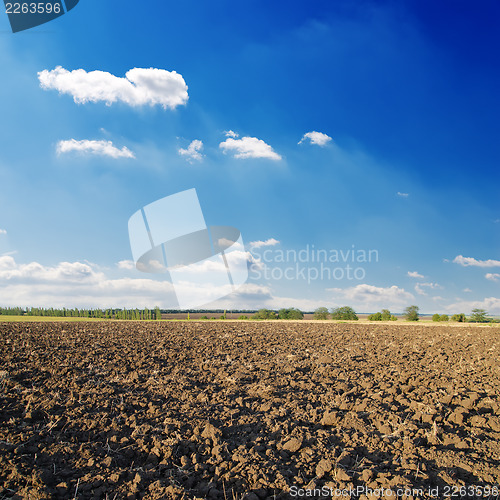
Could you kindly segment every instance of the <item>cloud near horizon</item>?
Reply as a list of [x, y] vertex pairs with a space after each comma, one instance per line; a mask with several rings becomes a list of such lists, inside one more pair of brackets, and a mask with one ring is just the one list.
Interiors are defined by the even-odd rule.
[[114, 159], [123, 158], [135, 159], [134, 153], [124, 146], [120, 149], [113, 145], [112, 141], [96, 140], [79, 140], [72, 139], [68, 140], [62, 140], [57, 143], [56, 150], [58, 155], [75, 152], [85, 155], [107, 156]]
[[175, 109], [178, 105], [185, 105], [188, 100], [188, 88], [182, 76], [176, 72], [153, 68], [134, 68], [128, 71], [124, 77], [118, 77], [108, 72], [96, 70], [88, 72], [83, 69], [69, 71], [58, 65], [54, 70], [44, 70], [38, 73], [41, 88], [45, 90], [57, 90], [60, 94], [70, 94], [78, 105], [90, 102], [105, 102], [108, 106], [116, 102], [121, 102], [133, 107], [147, 105], [152, 106], [159, 105], [165, 108]]
[[[360, 284], [353, 287], [343, 289], [337, 288], [326, 289], [333, 293], [334, 300], [338, 303], [339, 299], [347, 302], [353, 307], [358, 308], [358, 312], [373, 312], [365, 308], [379, 309], [384, 308], [398, 307], [409, 304], [407, 303], [415, 298], [413, 294], [395, 285], [387, 287], [379, 287], [367, 284]], [[366, 310], [359, 310], [359, 308], [364, 309]]]

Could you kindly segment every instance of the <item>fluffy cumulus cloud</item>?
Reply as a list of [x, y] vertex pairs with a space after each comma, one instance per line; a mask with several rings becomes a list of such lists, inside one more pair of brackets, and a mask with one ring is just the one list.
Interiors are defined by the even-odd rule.
[[85, 263], [76, 262], [72, 263], [66, 262], [62, 262], [57, 266], [51, 267], [44, 266], [36, 262], [32, 262], [27, 264], [17, 264], [15, 260], [12, 256], [5, 255], [0, 257], [0, 282], [17, 283], [41, 283], [45, 282], [56, 283], [94, 283], [101, 276], [93, 270], [91, 266]]
[[493, 281], [499, 281], [500, 279], [500, 274], [498, 273], [486, 273], [485, 276], [486, 279]]
[[301, 144], [305, 142], [309, 142], [310, 144], [317, 145], [323, 147], [327, 145], [327, 144], [333, 139], [326, 134], [320, 132], [313, 131], [305, 133], [302, 138], [298, 144]]
[[120, 269], [129, 270], [135, 269], [136, 266], [135, 265], [134, 261], [130, 260], [122, 260], [117, 263], [117, 267]]
[[[178, 297], [188, 297], [195, 308], [201, 307], [219, 297], [226, 296], [234, 291], [232, 286], [227, 281], [227, 271], [224, 262], [204, 261], [186, 269], [181, 278], [176, 280], [175, 285], [164, 279], [164, 275], [143, 277], [142, 273], [138, 273], [132, 260], [123, 260], [117, 263], [115, 269], [102, 270], [95, 264], [84, 262], [63, 262], [49, 267], [38, 262], [18, 263], [12, 256], [4, 255], [0, 257], [0, 303], [6, 306], [81, 307], [153, 307], [157, 305], [164, 308], [178, 308]], [[225, 254], [232, 272], [247, 272], [248, 263], [255, 263], [252, 255], [248, 252], [237, 250]], [[226, 279], [220, 280], [222, 274]]]
[[452, 262], [460, 265], [464, 267], [470, 267], [468, 266], [485, 268], [490, 267], [500, 267], [500, 261], [491, 259], [485, 260], [478, 260], [474, 258], [470, 257], [465, 257], [459, 254]]
[[96, 140], [79, 140], [72, 139], [68, 140], [62, 140], [57, 143], [56, 150], [59, 155], [74, 152], [84, 155], [106, 156], [115, 159], [125, 158], [134, 159], [135, 157], [134, 153], [127, 148], [126, 147], [118, 148], [113, 145], [112, 141]]
[[334, 299], [337, 303], [341, 301], [354, 307], [360, 312], [369, 312], [376, 309], [386, 307], [399, 307], [405, 305], [414, 298], [414, 295], [395, 285], [388, 287], [379, 287], [367, 284], [360, 284], [356, 286], [344, 289], [336, 288], [326, 290], [332, 292]]
[[416, 271], [408, 271], [408, 273], [407, 273], [409, 277], [414, 278], [421, 279], [425, 277]]
[[239, 134], [237, 133], [232, 130], [228, 130], [223, 133], [228, 137], [235, 138], [239, 137]]
[[189, 162], [200, 161], [204, 158], [201, 152], [203, 149], [203, 142], [200, 140], [193, 140], [189, 145], [187, 149], [179, 148], [178, 153], [186, 158]]
[[92, 71], [88, 72], [83, 69], [69, 71], [59, 66], [52, 70], [44, 70], [38, 73], [41, 88], [45, 90], [56, 90], [63, 94], [70, 94], [76, 103], [99, 102], [104, 102], [108, 105], [118, 102], [122, 102], [133, 107], [147, 105], [153, 106], [158, 105], [173, 109], [186, 103], [188, 99], [188, 88], [182, 76], [176, 72], [153, 68], [134, 68], [128, 71], [123, 78], [104, 71]]
[[141, 279], [130, 277], [111, 279], [92, 264], [79, 262], [62, 262], [54, 266], [46, 266], [36, 262], [24, 264], [17, 263], [12, 256], [0, 256], [0, 302], [8, 306], [77, 307], [151, 307], [157, 304], [161, 306], [172, 306], [175, 299], [171, 283], [152, 279]]
[[277, 161], [281, 160], [282, 158], [279, 154], [274, 151], [273, 148], [262, 140], [254, 137], [243, 137], [239, 139], [236, 139], [232, 137], [228, 137], [225, 141], [219, 144], [224, 153], [232, 153], [234, 157], [239, 159], [260, 158], [265, 158]]
[[249, 243], [249, 246], [253, 249], [265, 247], [270, 246], [275, 246], [281, 243], [277, 240], [273, 238], [269, 238], [269, 239], [262, 241], [254, 241]]

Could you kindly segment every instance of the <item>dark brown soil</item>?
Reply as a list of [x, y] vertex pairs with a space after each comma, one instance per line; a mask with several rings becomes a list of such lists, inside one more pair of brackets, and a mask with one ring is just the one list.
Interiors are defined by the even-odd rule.
[[[497, 498], [500, 478], [500, 341], [500, 328], [403, 325], [324, 324], [292, 322], [223, 322], [162, 323], [126, 322], [73, 323], [0, 323], [0, 498], [61, 499], [183, 498], [238, 499], [289, 498], [296, 493], [311, 496], [333, 488], [334, 498], [375, 498], [383, 487], [404, 498], [444, 498], [461, 486], [460, 498]], [[352, 489], [342, 495], [335, 488]]]

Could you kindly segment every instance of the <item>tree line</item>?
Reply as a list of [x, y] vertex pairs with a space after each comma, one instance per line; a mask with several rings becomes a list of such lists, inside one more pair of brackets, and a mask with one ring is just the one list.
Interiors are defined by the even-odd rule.
[[[0, 315], [11, 316], [54, 317], [127, 320], [161, 320], [162, 312], [158, 306], [153, 309], [116, 309], [70, 308], [6, 307], [0, 307]], [[263, 308], [255, 312], [251, 311], [234, 311], [238, 312], [245, 312], [237, 319], [248, 320], [302, 320], [305, 313], [296, 308], [282, 308], [277, 311]], [[449, 322], [447, 321], [478, 323], [499, 323], [500, 320], [489, 317], [487, 311], [479, 308], [474, 308], [468, 318], [464, 313], [455, 314], [450, 317], [446, 314], [434, 314], [431, 319], [436, 322]], [[359, 319], [354, 309], [348, 306], [334, 308], [320, 307], [313, 312], [313, 320], [329, 320], [355, 321]], [[387, 309], [383, 309], [368, 316], [368, 321], [396, 321], [397, 317]], [[405, 309], [403, 316], [407, 321], [420, 321], [419, 306], [413, 305]], [[190, 312], [204, 312], [219, 313], [223, 310], [211, 311], [169, 311], [169, 313], [187, 313], [187, 319], [190, 320]], [[227, 319], [227, 312], [225, 309], [219, 319]], [[203, 316], [199, 318], [208, 320], [209, 316]], [[217, 319], [213, 315], [210, 319]]]
[[10, 316], [55, 317], [107, 319], [128, 320], [157, 320], [161, 319], [161, 311], [159, 307], [152, 309], [145, 308], [143, 309], [104, 309], [82, 308], [84, 309], [75, 308], [71, 309], [67, 308], [46, 308], [30, 307], [26, 308], [16, 307], [0, 307], [0, 315]]

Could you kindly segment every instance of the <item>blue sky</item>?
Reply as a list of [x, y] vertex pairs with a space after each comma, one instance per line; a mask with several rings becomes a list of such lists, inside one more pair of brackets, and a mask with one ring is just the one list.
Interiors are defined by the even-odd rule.
[[[498, 118], [500, 114], [499, 7], [497, 2], [362, 1], [274, 2], [154, 2], [140, 11], [135, 2], [83, 0], [66, 16], [28, 31], [12, 34], [5, 14], [0, 17], [0, 110], [0, 301], [3, 305], [146, 306], [176, 307], [174, 289], [165, 275], [144, 274], [132, 267], [127, 222], [139, 208], [166, 196], [195, 187], [207, 224], [235, 226], [241, 231], [250, 267], [248, 283], [229, 296], [208, 304], [212, 307], [248, 308], [296, 306], [305, 309], [350, 305], [362, 313], [388, 307], [397, 312], [414, 303], [426, 312], [468, 312], [476, 306], [500, 315], [500, 231]], [[358, 278], [304, 279], [300, 273], [283, 277], [287, 267], [316, 271], [318, 262], [293, 262], [293, 252], [308, 249], [345, 252], [354, 250], [377, 250], [378, 260], [359, 264]], [[325, 263], [331, 272], [347, 263]], [[283, 252], [288, 252], [288, 262], [279, 262]]]

